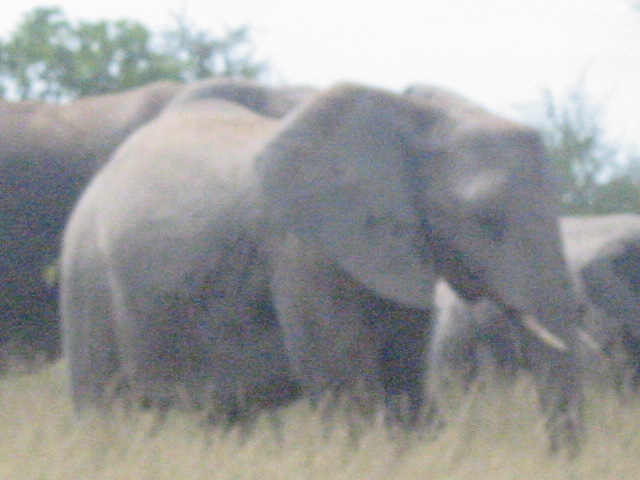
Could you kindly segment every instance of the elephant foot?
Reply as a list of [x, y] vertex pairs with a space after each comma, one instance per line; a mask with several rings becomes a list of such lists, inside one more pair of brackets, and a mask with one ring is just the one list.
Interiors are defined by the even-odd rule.
[[570, 458], [574, 458], [580, 453], [584, 435], [584, 428], [580, 416], [567, 412], [562, 415], [555, 418], [556, 419], [549, 420], [550, 442], [549, 450], [552, 455], [558, 455], [564, 453]]
[[412, 403], [407, 395], [397, 395], [387, 399], [387, 403], [385, 413], [385, 423], [392, 431], [397, 430], [407, 433], [415, 433], [421, 438], [428, 438], [435, 437], [444, 428], [446, 424], [442, 415], [437, 405], [434, 401], [428, 401], [418, 407], [412, 404]]
[[570, 458], [575, 458], [580, 452], [584, 437], [583, 409], [582, 396], [572, 396], [564, 399], [564, 401], [556, 405], [555, 411], [548, 413], [547, 422], [546, 424], [550, 440], [549, 450], [552, 455], [558, 455], [564, 453]]

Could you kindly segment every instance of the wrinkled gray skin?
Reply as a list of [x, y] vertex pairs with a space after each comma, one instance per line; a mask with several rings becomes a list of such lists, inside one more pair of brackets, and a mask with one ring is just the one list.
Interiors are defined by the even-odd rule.
[[[601, 353], [612, 353], [622, 348], [626, 367], [631, 367], [633, 380], [637, 381], [640, 371], [640, 294], [636, 291], [640, 278], [640, 216], [629, 214], [600, 216], [566, 217], [560, 221], [567, 261], [578, 290], [587, 310], [579, 332], [586, 368], [593, 369], [593, 363], [602, 363]], [[514, 319], [510, 319], [493, 303], [482, 302], [472, 305], [464, 302], [443, 282], [437, 289], [438, 318], [433, 341], [430, 348], [430, 356], [436, 381], [442, 381], [453, 375], [461, 377], [465, 383], [474, 378], [482, 361], [495, 362], [504, 374], [512, 375], [520, 368], [529, 369], [526, 351], [531, 340]]]
[[265, 254], [259, 249], [261, 204], [254, 165], [256, 155], [280, 121], [251, 111], [248, 107], [279, 117], [300, 98], [298, 89], [270, 89], [252, 84], [224, 81], [206, 81], [189, 87], [157, 118], [138, 130], [123, 144], [89, 186], [74, 211], [65, 230], [61, 262], [61, 307], [65, 354], [69, 363], [73, 398], [79, 412], [92, 404], [108, 404], [117, 385], [132, 395], [156, 405], [202, 405], [230, 415], [240, 414], [255, 406], [279, 405], [295, 397], [298, 389], [289, 372], [287, 359], [271, 302]]
[[557, 225], [558, 199], [555, 180], [538, 135], [529, 128], [498, 118], [459, 98], [436, 89], [414, 89], [402, 97], [366, 88], [345, 86], [327, 91], [293, 115], [273, 140], [260, 153], [260, 175], [264, 184], [274, 303], [294, 372], [304, 391], [315, 396], [329, 390], [347, 391], [362, 383], [393, 405], [398, 397], [408, 397], [410, 418], [414, 421], [425, 410], [434, 413], [432, 403], [424, 395], [424, 346], [430, 337], [434, 291], [438, 277], [445, 277], [467, 301], [487, 297], [521, 317], [532, 316], [567, 347], [561, 351], [539, 342], [532, 354], [539, 381], [543, 409], [548, 417], [554, 446], [576, 446], [581, 426], [581, 384], [575, 346], [577, 342], [574, 326], [579, 308], [567, 274]]
[[34, 102], [14, 103], [0, 100], [0, 251], [0, 349], [5, 342], [18, 343], [36, 355], [51, 358], [58, 357], [60, 346], [56, 288], [45, 280], [46, 269], [54, 265], [58, 256], [60, 239], [65, 221], [81, 191], [98, 168], [124, 139], [140, 125], [157, 114], [180, 88], [179, 84], [160, 82], [123, 93], [83, 98], [65, 105]]

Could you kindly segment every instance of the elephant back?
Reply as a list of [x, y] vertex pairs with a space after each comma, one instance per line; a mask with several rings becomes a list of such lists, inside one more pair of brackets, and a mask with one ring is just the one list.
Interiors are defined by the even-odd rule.
[[283, 117], [315, 93], [315, 89], [308, 87], [270, 87], [253, 82], [244, 80], [213, 78], [195, 83], [189, 86], [170, 103], [169, 108], [179, 107], [202, 99], [219, 99], [239, 104], [255, 112], [268, 117], [277, 118]]

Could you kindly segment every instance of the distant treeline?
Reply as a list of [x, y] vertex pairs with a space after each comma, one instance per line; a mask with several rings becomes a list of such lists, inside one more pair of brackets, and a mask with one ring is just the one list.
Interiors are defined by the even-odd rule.
[[130, 20], [70, 21], [59, 7], [38, 7], [27, 14], [8, 39], [0, 39], [0, 96], [18, 100], [40, 100], [55, 101], [72, 99], [82, 96], [116, 92], [144, 85], [156, 80], [192, 81], [201, 78], [216, 76], [255, 78], [265, 71], [266, 65], [255, 59], [249, 30], [246, 26], [229, 30], [218, 36], [192, 27], [185, 18], [175, 17], [175, 28], [156, 33], [138, 21]]
[[[17, 100], [41, 100], [52, 101], [69, 100], [83, 96], [116, 92], [144, 85], [156, 80], [190, 81], [215, 76], [258, 78], [266, 72], [266, 62], [255, 59], [249, 26], [226, 31], [219, 36], [191, 27], [185, 18], [175, 17], [175, 28], [161, 32], [154, 32], [140, 22], [131, 20], [71, 22], [59, 7], [40, 7], [29, 12], [8, 39], [0, 39], [0, 96]], [[622, 154], [620, 148], [605, 141], [599, 107], [594, 105], [586, 95], [582, 82], [566, 98], [557, 99], [548, 90], [537, 105], [542, 113], [535, 122], [542, 131], [551, 159], [557, 165], [563, 187], [563, 214], [591, 214], [623, 212], [640, 212], [640, 154]]]

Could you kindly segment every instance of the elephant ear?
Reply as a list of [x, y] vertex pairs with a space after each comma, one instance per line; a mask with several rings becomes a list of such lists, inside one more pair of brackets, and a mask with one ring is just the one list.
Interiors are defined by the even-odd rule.
[[430, 308], [435, 275], [430, 266], [422, 259], [416, 246], [420, 223], [413, 190], [407, 187], [406, 174], [418, 175], [413, 169], [418, 160], [413, 152], [412, 137], [426, 129], [433, 119], [428, 111], [401, 97], [362, 87], [342, 86], [330, 90], [309, 103], [287, 121], [284, 127], [266, 147], [259, 161], [268, 212], [275, 226], [291, 232], [321, 248], [324, 254], [350, 275], [383, 296], [414, 306], [424, 308]]

